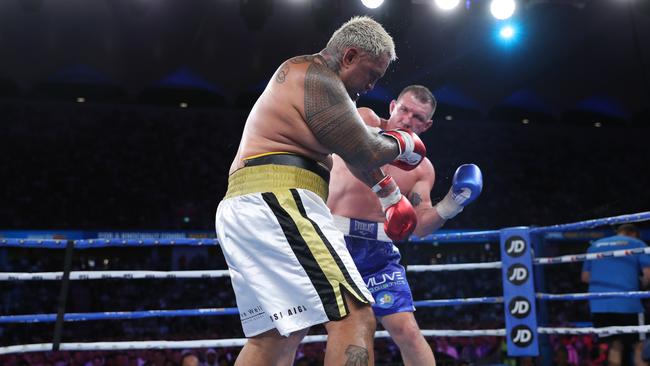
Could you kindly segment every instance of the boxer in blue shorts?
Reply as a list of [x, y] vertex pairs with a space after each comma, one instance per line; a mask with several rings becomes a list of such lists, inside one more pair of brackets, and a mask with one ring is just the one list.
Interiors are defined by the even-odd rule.
[[[414, 316], [413, 298], [407, 281], [404, 267], [400, 263], [400, 252], [392, 242], [401, 240], [400, 234], [382, 223], [394, 214], [391, 197], [379, 197], [374, 194], [381, 190], [377, 187], [371, 190], [353, 175], [346, 164], [338, 156], [334, 156], [334, 162], [329, 187], [328, 206], [334, 215], [335, 223], [346, 235], [346, 244], [358, 269], [375, 300], [373, 311], [399, 347], [405, 365], [436, 365], [433, 352], [422, 335]], [[464, 207], [478, 197], [482, 189], [482, 175], [478, 167], [470, 163], [459, 167], [454, 176], [451, 189], [444, 199], [434, 206], [430, 198], [430, 193], [435, 181], [435, 172], [432, 164], [426, 157], [417, 168], [407, 171], [388, 166], [382, 168], [387, 180], [397, 183], [400, 192], [408, 198], [416, 212], [417, 224], [415, 234], [421, 236], [426, 235], [441, 227], [445, 222], [460, 213]], [[413, 85], [404, 89], [397, 98], [390, 103], [390, 116], [388, 120], [381, 119], [371, 110], [360, 107], [359, 112], [366, 124], [379, 130], [406, 129], [420, 135], [431, 127], [436, 104], [435, 98], [425, 86]]]

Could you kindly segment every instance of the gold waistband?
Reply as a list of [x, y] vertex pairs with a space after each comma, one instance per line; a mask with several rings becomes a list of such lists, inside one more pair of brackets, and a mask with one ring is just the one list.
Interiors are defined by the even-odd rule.
[[228, 183], [228, 189], [225, 198], [230, 198], [247, 194], [254, 193], [270, 192], [295, 188], [305, 189], [314, 192], [326, 202], [328, 194], [328, 183], [321, 177], [317, 174], [309, 170], [293, 166], [268, 164], [266, 165], [250, 166], [239, 169], [229, 176]]

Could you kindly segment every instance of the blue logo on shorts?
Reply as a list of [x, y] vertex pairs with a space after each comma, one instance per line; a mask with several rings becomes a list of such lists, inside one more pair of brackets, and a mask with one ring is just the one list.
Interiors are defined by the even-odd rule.
[[376, 296], [376, 305], [380, 307], [381, 308], [387, 309], [393, 306], [395, 299], [393, 293], [386, 291], [382, 291], [384, 292], [379, 292]]

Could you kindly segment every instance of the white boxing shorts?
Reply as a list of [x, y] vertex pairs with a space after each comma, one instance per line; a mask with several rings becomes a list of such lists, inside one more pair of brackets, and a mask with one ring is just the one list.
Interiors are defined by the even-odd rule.
[[343, 296], [343, 289], [361, 302], [372, 304], [374, 300], [364, 283], [346, 247], [343, 234], [334, 225], [332, 216], [325, 203], [327, 192], [327, 181], [312, 171], [295, 166], [275, 165], [266, 164], [241, 168], [230, 176], [228, 192], [219, 205], [216, 216], [216, 229], [218, 238], [228, 265], [244, 332], [248, 338], [275, 328], [284, 336], [320, 323], [339, 320], [348, 315], [348, 309]]

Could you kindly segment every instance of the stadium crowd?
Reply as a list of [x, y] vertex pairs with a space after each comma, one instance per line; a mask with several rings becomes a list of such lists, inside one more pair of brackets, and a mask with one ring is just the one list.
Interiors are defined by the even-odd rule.
[[[4, 139], [0, 147], [0, 173], [4, 177], [0, 215], [3, 230], [212, 230], [217, 202], [225, 194], [228, 170], [247, 112], [239, 109], [204, 109], [133, 105], [79, 104], [48, 101], [0, 100]], [[645, 128], [628, 126], [596, 128], [577, 124], [524, 124], [502, 121], [445, 120], [438, 116], [431, 131], [424, 135], [438, 178], [432, 194], [434, 202], [443, 198], [457, 164], [476, 162], [484, 171], [485, 189], [479, 201], [446, 225], [447, 229], [493, 229], [506, 226], [552, 224], [641, 211], [650, 199], [650, 192], [642, 179], [630, 179], [630, 173], [650, 165], [650, 154], [644, 153]], [[92, 312], [235, 307], [228, 279], [213, 279], [111, 280], [72, 282], [67, 312]], [[65, 323], [63, 341], [96, 341], [127, 340], [235, 338], [243, 336], [237, 317], [225, 316], [77, 322]], [[184, 354], [194, 352], [204, 366], [233, 364], [237, 348], [210, 350], [156, 350], [117, 352], [50, 352], [0, 356], [0, 365], [23, 366], [171, 366], [180, 365]], [[227, 268], [218, 248], [199, 248], [181, 251], [175, 248], [135, 249], [106, 248], [74, 253], [73, 270], [202, 270]], [[409, 278], [416, 300], [465, 297], [497, 296], [501, 291], [500, 271], [487, 270], [444, 273], [413, 273]], [[461, 338], [429, 338], [440, 365], [505, 363], [514, 365], [518, 361], [506, 358], [504, 339], [497, 337]], [[422, 329], [488, 329], [504, 327], [502, 307], [494, 305], [423, 308], [415, 312]], [[55, 313], [60, 283], [52, 281], [0, 282], [0, 313], [5, 315]], [[499, 261], [498, 243], [446, 244], [410, 247], [409, 264], [482, 262]], [[2, 248], [0, 258], [4, 272], [34, 272], [62, 270], [63, 251]], [[558, 364], [601, 365], [604, 352], [592, 336], [552, 337]], [[51, 342], [52, 323], [0, 324], [0, 345]], [[562, 270], [544, 269], [548, 293], [585, 292], [586, 286], [580, 283], [580, 265], [563, 265]], [[589, 321], [587, 302], [549, 304], [549, 324], [557, 326]], [[391, 341], [377, 340], [377, 365], [399, 365], [399, 351]], [[322, 344], [308, 344], [301, 347], [295, 364], [304, 366], [322, 364]], [[549, 252], [583, 253], [589, 242], [579, 241]], [[459, 140], [457, 131], [472, 131]]]

